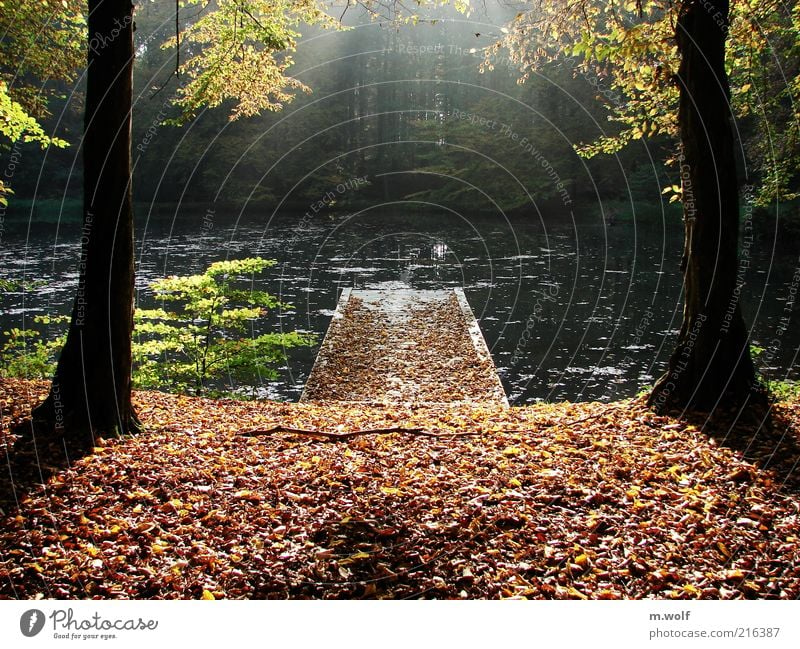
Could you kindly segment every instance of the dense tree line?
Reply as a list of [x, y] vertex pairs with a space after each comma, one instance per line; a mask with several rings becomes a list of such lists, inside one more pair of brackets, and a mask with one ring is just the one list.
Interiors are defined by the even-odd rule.
[[[342, 196], [337, 208], [367, 205], [376, 199], [441, 201], [455, 208], [533, 216], [540, 209], [560, 212], [559, 182], [577, 206], [596, 206], [597, 200], [659, 204], [661, 188], [671, 179], [663, 164], [665, 141], [656, 139], [620, 152], [616, 158], [581, 159], [573, 147], [614, 131], [607, 118], [602, 95], [605, 89], [594, 77], [578, 74], [570, 60], [549, 64], [524, 85], [517, 84], [518, 70], [507, 59], [492, 70], [481, 70], [485, 49], [501, 33], [499, 20], [509, 16], [466, 16], [442, 9], [442, 19], [397, 26], [373, 20], [355, 8], [346, 18], [353, 29], [345, 32], [306, 27], [291, 70], [312, 92], [302, 92], [281, 112], [268, 112], [231, 122], [227, 110], [200, 110], [194, 120], [181, 126], [164, 123], [181, 115], [171, 101], [182, 80], [174, 78], [175, 51], [159, 47], [174, 32], [174, 7], [164, 2], [144, 4], [136, 15], [132, 152], [137, 213], [147, 213], [153, 204], [186, 203], [187, 213], [216, 203], [239, 208], [246, 203], [260, 214], [280, 204], [283, 210], [303, 212], [311, 202], [348, 178], [372, 176], [368, 187]], [[14, 180], [20, 197], [37, 197], [42, 212], [47, 199], [79, 198], [83, 180], [78, 157], [85, 87], [81, 81], [50, 103], [53, 117], [45, 122], [73, 147], [41, 154], [26, 149], [26, 164]], [[510, 134], [531, 144], [508, 147]], [[50, 180], [45, 186], [38, 182], [40, 171]], [[479, 185], [492, 200], [469, 187]], [[485, 118], [482, 124], [463, 115]]]

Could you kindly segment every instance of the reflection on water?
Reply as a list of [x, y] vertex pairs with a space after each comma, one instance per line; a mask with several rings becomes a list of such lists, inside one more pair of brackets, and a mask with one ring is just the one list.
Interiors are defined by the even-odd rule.
[[[227, 221], [217, 213], [214, 229], [204, 229], [202, 217], [180, 221], [153, 221], [139, 228], [137, 270], [138, 304], [149, 306], [148, 282], [165, 275], [198, 273], [215, 260], [256, 255], [277, 259], [278, 265], [255, 280], [256, 288], [270, 291], [294, 306], [255, 324], [252, 332], [303, 329], [324, 335], [342, 287], [366, 288], [378, 284], [430, 288], [463, 286], [484, 333], [511, 401], [612, 399], [633, 395], [663, 371], [681, 319], [679, 264], [681, 233], [679, 223], [619, 223], [609, 228], [599, 219], [514, 222], [438, 214], [404, 218], [365, 212], [356, 216], [321, 217], [313, 221], [287, 216], [264, 223]], [[2, 326], [31, 326], [30, 316], [45, 312], [68, 313], [77, 281], [77, 229], [55, 232], [51, 226], [35, 226], [30, 231], [6, 229], [0, 254], [4, 278], [42, 280], [24, 291], [3, 296]], [[795, 269], [795, 258], [777, 257], [767, 244], [751, 248], [752, 266], [747, 270], [744, 309], [748, 322], [754, 322], [753, 339], [764, 344], [776, 335]], [[293, 350], [279, 381], [261, 386], [259, 394], [284, 399], [298, 398], [317, 350]], [[797, 327], [788, 329], [772, 362], [775, 377], [786, 378], [798, 343]]]

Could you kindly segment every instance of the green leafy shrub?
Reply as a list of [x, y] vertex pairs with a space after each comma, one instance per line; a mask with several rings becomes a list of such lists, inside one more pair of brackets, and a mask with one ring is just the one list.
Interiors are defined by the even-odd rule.
[[800, 382], [789, 380], [762, 380], [771, 397], [777, 401], [794, 401], [800, 397]]
[[174, 311], [164, 308], [136, 310], [134, 339], [134, 386], [142, 388], [167, 388], [200, 394], [212, 392], [209, 388], [223, 378], [253, 383], [262, 378], [277, 379], [276, 365], [286, 360], [286, 349], [311, 345], [315, 339], [313, 335], [297, 332], [264, 334], [251, 337], [246, 336], [248, 329], [271, 309], [283, 306], [275, 297], [265, 292], [244, 288], [245, 280], [273, 265], [276, 261], [255, 257], [243, 259], [215, 262], [202, 274], [159, 279], [149, 285], [157, 297], [165, 303], [176, 304]]
[[[0, 377], [8, 378], [47, 379], [51, 378], [55, 370], [57, 356], [65, 341], [66, 332], [61, 332], [51, 338], [46, 338], [42, 332], [37, 329], [28, 328], [24, 329], [14, 328], [8, 331], [2, 331], [6, 341], [0, 349], [0, 357], [3, 361], [0, 365]], [[32, 318], [35, 323], [41, 325], [58, 325], [68, 322], [69, 318], [65, 316], [50, 316], [43, 315]]]
[[[760, 384], [769, 394], [771, 398], [777, 401], [792, 401], [800, 397], [800, 382], [791, 380], [774, 380], [763, 374], [759, 374], [758, 380]], [[754, 360], [759, 360], [766, 351], [766, 348], [756, 344], [750, 344], [750, 353]]]

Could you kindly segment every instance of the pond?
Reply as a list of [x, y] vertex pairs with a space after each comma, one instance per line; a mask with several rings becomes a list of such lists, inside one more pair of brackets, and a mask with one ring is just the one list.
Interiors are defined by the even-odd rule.
[[[198, 273], [215, 260], [260, 255], [279, 261], [256, 280], [257, 286], [292, 304], [294, 309], [276, 312], [254, 325], [253, 332], [301, 329], [317, 333], [321, 342], [342, 289], [402, 286], [424, 289], [462, 286], [481, 327], [511, 403], [570, 400], [610, 400], [634, 395], [663, 372], [680, 323], [682, 304], [678, 266], [682, 242], [681, 224], [678, 218], [618, 220], [614, 225], [605, 224], [600, 214], [563, 214], [556, 218], [504, 219], [468, 216], [437, 209], [400, 213], [395, 205], [350, 214], [262, 215], [245, 219], [222, 212], [139, 219], [137, 237], [137, 301], [145, 307], [153, 304], [146, 285], [157, 277]], [[31, 316], [41, 313], [68, 313], [77, 282], [79, 225], [6, 224], [0, 255], [4, 279], [40, 280], [23, 291], [4, 295], [0, 323], [5, 331], [11, 326], [32, 326]], [[793, 367], [800, 339], [797, 326], [788, 326], [799, 277], [797, 252], [778, 252], [771, 241], [756, 240], [748, 247], [752, 264], [743, 270], [742, 305], [755, 342], [767, 349], [760, 364], [774, 378], [797, 378]], [[270, 399], [297, 400], [315, 358], [316, 349], [293, 350], [278, 379], [258, 386], [233, 386]]]

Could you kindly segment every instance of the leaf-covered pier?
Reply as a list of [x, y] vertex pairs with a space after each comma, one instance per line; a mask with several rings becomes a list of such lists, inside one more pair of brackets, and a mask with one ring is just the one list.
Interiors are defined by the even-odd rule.
[[462, 289], [434, 290], [416, 290], [396, 288], [363, 290], [347, 289], [341, 295], [338, 306], [302, 396], [302, 401], [326, 401], [412, 403], [484, 402], [507, 405], [507, 399], [480, 329]]

